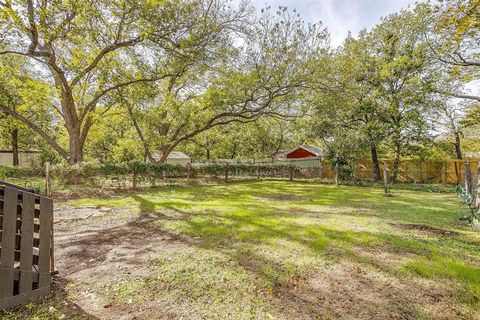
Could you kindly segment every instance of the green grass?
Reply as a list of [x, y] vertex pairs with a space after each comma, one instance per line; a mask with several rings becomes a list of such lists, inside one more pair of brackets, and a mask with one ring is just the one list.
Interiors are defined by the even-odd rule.
[[[282, 181], [261, 181], [211, 185], [159, 187], [115, 197], [78, 199], [61, 204], [71, 206], [87, 206], [125, 207], [143, 217], [150, 216], [150, 227], [159, 232], [174, 235], [178, 238], [175, 243], [158, 249], [149, 263], [150, 273], [138, 278], [113, 283], [107, 288], [109, 300], [116, 304], [142, 304], [159, 303], [177, 308], [176, 316], [187, 318], [247, 319], [308, 318], [380, 318], [395, 314], [418, 319], [458, 317], [473, 320], [479, 317], [480, 281], [480, 235], [457, 219], [465, 209], [449, 187], [426, 188], [404, 185], [392, 190], [394, 197], [385, 197], [381, 187], [336, 186]], [[325, 301], [341, 301], [346, 294], [352, 296], [350, 305], [346, 302], [330, 308]], [[419, 230], [405, 225], [411, 224], [429, 226], [430, 230]], [[309, 299], [321, 294], [323, 303]], [[312, 288], [317, 283], [324, 289], [317, 291]], [[443, 297], [437, 300], [428, 295]], [[304, 293], [306, 298], [295, 298]], [[383, 278], [388, 285], [382, 285]]]
[[[380, 187], [331, 186], [302, 183], [292, 183], [266, 181], [260, 182], [187, 187], [159, 187], [140, 193], [112, 199], [82, 199], [68, 203], [75, 206], [98, 205], [115, 207], [126, 206], [143, 213], [155, 213], [157, 217], [153, 223], [162, 229], [198, 240], [198, 251], [178, 257], [168, 265], [160, 264], [155, 267], [159, 278], [158, 283], [152, 278], [144, 280], [152, 295], [161, 294], [166, 290], [157, 283], [172, 284], [179, 292], [170, 292], [173, 301], [184, 295], [204, 295], [215, 296], [224, 289], [218, 287], [217, 280], [210, 277], [213, 270], [217, 274], [227, 273], [234, 275], [236, 285], [241, 292], [252, 286], [271, 292], [287, 284], [294, 279], [305, 277], [327, 264], [334, 264], [343, 260], [378, 269], [396, 277], [421, 277], [441, 282], [454, 281], [468, 293], [459, 293], [460, 302], [473, 309], [477, 307], [480, 296], [480, 236], [459, 222], [458, 217], [464, 209], [453, 193], [434, 193], [431, 188], [423, 188], [403, 186], [393, 190], [394, 197], [385, 197]], [[452, 232], [452, 236], [442, 236], [434, 233], [400, 228], [398, 224], [421, 224]], [[233, 259], [235, 268], [227, 270], [213, 264], [212, 269], [204, 267], [212, 256], [220, 252], [224, 259]], [[399, 262], [387, 263], [374, 255], [361, 255], [359, 251], [388, 253], [399, 258]], [[201, 289], [195, 293], [183, 288], [184, 284]], [[256, 279], [243, 279], [253, 272]], [[160, 260], [170, 253], [159, 254]], [[192, 258], [196, 253], [201, 258]], [[189, 274], [196, 271], [196, 275]]]

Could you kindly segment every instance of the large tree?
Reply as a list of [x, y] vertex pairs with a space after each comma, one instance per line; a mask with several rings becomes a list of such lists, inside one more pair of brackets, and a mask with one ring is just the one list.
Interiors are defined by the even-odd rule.
[[[342, 80], [339, 82], [340, 93], [337, 89], [336, 101], [344, 104], [343, 109], [347, 110], [346, 119], [344, 123], [344, 128], [355, 132], [356, 137], [364, 141], [365, 147], [369, 149], [371, 158], [373, 165], [373, 180], [380, 181], [379, 147], [385, 138], [387, 126], [378, 115], [381, 111], [381, 106], [377, 101], [376, 87], [371, 84], [367, 79], [371, 71], [370, 62], [373, 54], [371, 50], [371, 45], [362, 34], [357, 41], [349, 36], [345, 41], [342, 49], [337, 55], [336, 59], [337, 67], [335, 68], [341, 76], [336, 78]], [[339, 93], [342, 98], [338, 99]]]
[[[156, 161], [163, 162], [171, 151], [180, 144], [212, 128], [236, 122], [241, 123], [253, 122], [264, 116], [288, 117], [298, 115], [301, 111], [298, 102], [313, 75], [311, 68], [315, 61], [322, 58], [327, 45], [327, 32], [314, 25], [305, 25], [297, 15], [290, 12], [285, 8], [281, 8], [273, 15], [270, 10], [264, 10], [260, 17], [254, 19], [249, 27], [235, 33], [214, 49], [217, 54], [215, 58], [202, 61], [183, 74], [164, 82], [158, 86], [143, 86], [144, 91], [139, 95], [139, 91], [122, 92], [121, 94], [137, 97], [124, 99], [126, 107], [150, 160], [155, 161], [151, 156], [152, 152], [158, 150], [163, 155]], [[137, 103], [127, 103], [133, 100]]]
[[370, 32], [359, 34], [360, 41], [364, 41], [367, 58], [363, 61], [366, 71], [362, 80], [374, 89], [373, 98], [377, 107], [377, 116], [386, 128], [387, 142], [393, 152], [394, 159], [392, 173], [392, 180], [396, 182], [401, 157], [409, 147], [415, 147], [422, 143], [422, 140], [428, 137], [430, 123], [426, 119], [427, 111], [432, 105], [432, 98], [425, 89], [425, 83], [430, 83], [431, 79], [426, 70], [427, 45], [422, 36], [423, 26], [412, 12], [404, 11], [388, 16]]
[[219, 41], [225, 30], [235, 29], [239, 20], [243, 19], [248, 10], [243, 4], [239, 10], [231, 10], [227, 4], [220, 1], [149, 1], [143, 0], [121, 1], [31, 1], [17, 1], [8, 0], [0, 2], [0, 55], [27, 57], [31, 77], [54, 90], [56, 95], [52, 104], [45, 107], [54, 112], [60, 118], [68, 136], [66, 147], [26, 113], [1, 103], [0, 110], [19, 120], [39, 134], [65, 159], [71, 163], [82, 161], [85, 143], [91, 129], [99, 115], [99, 109], [103, 114], [118, 104], [114, 93], [122, 89], [131, 89], [139, 84], [152, 83], [168, 79], [175, 79], [184, 73], [208, 52], [210, 46]]

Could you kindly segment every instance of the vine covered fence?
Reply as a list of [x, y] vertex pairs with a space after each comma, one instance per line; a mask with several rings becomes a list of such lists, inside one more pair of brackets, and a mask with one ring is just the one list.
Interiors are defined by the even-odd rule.
[[[224, 161], [219, 161], [212, 163], [195, 163], [185, 166], [166, 164], [154, 164], [137, 161], [124, 163], [110, 164], [91, 163], [87, 162], [70, 166], [64, 165], [54, 166], [51, 170], [51, 176], [68, 184], [78, 184], [89, 181], [93, 182], [106, 181], [113, 185], [120, 187], [127, 187], [141, 185], [153, 185], [160, 180], [167, 179], [182, 179], [211, 178], [216, 179], [249, 178], [317, 179], [334, 180], [336, 175], [335, 165], [317, 158], [309, 159], [286, 159], [272, 162]], [[398, 182], [419, 183], [458, 184], [465, 180], [464, 165], [466, 160], [427, 161], [409, 160], [402, 160], [398, 172]], [[339, 180], [373, 181], [373, 163], [369, 161], [359, 161], [353, 166], [339, 166]], [[0, 167], [0, 179], [17, 178], [44, 177], [43, 169], [31, 169], [7, 167]], [[387, 176], [391, 179], [393, 160], [380, 161], [380, 175], [383, 180], [383, 164], [387, 165]], [[477, 175], [478, 160], [469, 160], [473, 176]]]

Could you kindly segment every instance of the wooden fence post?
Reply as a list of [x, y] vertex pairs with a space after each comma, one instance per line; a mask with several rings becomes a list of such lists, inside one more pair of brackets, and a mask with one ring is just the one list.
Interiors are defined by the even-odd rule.
[[50, 172], [50, 168], [51, 164], [48, 160], [46, 163], [45, 178], [45, 194], [48, 196], [52, 195], [51, 194], [51, 185]]
[[464, 163], [465, 173], [465, 189], [470, 195], [472, 192], [472, 179], [470, 167], [468, 160]]
[[289, 180], [292, 181], [293, 181], [294, 174], [293, 170], [294, 172], [293, 167], [294, 169], [293, 165], [290, 165], [289, 170]]
[[318, 178], [321, 179], [322, 177], [322, 161], [323, 160], [319, 159], [318, 174]]
[[228, 179], [228, 162], [226, 162], [225, 165], [225, 180], [227, 183]]
[[[54, 272], [55, 270], [54, 257], [54, 234], [53, 221], [51, 221], [50, 226], [51, 224], [50, 237], [50, 272]], [[45, 192], [47, 196], [51, 196], [51, 184], [50, 169], [51, 165], [50, 161], [46, 161], [46, 169]], [[53, 213], [51, 219], [53, 220]]]
[[256, 169], [257, 180], [260, 180], [260, 170], [259, 165], [257, 162]]
[[383, 161], [383, 175], [384, 187], [385, 195], [390, 195], [390, 193], [388, 187], [388, 177], [387, 166], [387, 162], [385, 161]]
[[339, 169], [338, 158], [336, 158], [335, 169], [335, 186], [338, 186], [339, 182]]
[[138, 181], [138, 174], [135, 170], [133, 173], [132, 187], [134, 190], [137, 189]]
[[191, 162], [188, 162], [187, 165], [187, 182], [190, 182], [192, 169]]

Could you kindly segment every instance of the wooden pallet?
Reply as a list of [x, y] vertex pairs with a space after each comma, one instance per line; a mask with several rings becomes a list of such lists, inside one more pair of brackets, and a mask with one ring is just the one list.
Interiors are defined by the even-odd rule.
[[51, 274], [50, 276], [52, 237], [53, 203], [52, 199], [35, 194], [27, 189], [0, 182], [0, 309], [10, 307], [27, 302], [31, 298], [45, 295], [50, 292]]

